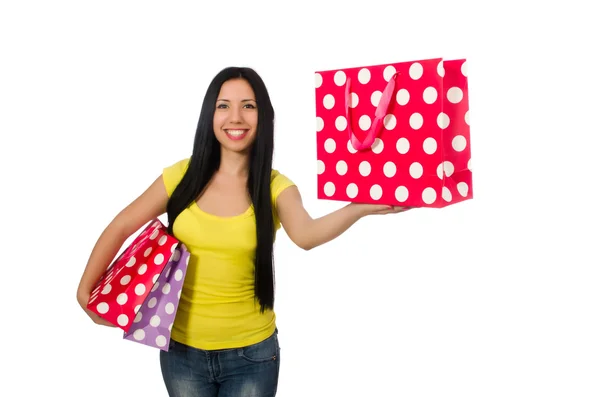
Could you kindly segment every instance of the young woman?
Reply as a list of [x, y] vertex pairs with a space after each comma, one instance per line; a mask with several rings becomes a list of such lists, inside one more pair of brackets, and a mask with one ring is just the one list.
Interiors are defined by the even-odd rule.
[[273, 247], [276, 231], [282, 226], [293, 242], [301, 248], [308, 250], [335, 239], [363, 216], [401, 212], [407, 208], [353, 203], [318, 219], [313, 219], [304, 208], [299, 190], [290, 179], [272, 168], [274, 140], [274, 113], [267, 89], [258, 74], [250, 68], [229, 67], [218, 73], [207, 89], [200, 115], [191, 156], [167, 167], [145, 192], [120, 212], [101, 234], [92, 252], [80, 282], [77, 295], [79, 303], [96, 324], [112, 326], [85, 308], [94, 284], [112, 261], [127, 238], [157, 216], [167, 213], [169, 232], [188, 247], [191, 255], [171, 339], [169, 352], [160, 351], [160, 365], [169, 396], [209, 396], [232, 397], [275, 396], [278, 382], [280, 354], [274, 310]]

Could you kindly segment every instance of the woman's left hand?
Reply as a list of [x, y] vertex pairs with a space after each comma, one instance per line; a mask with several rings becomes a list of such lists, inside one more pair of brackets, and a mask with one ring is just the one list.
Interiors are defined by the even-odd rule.
[[368, 204], [353, 203], [349, 205], [356, 207], [364, 215], [376, 215], [393, 214], [398, 213], [405, 212], [415, 207], [392, 206], [390, 205]]

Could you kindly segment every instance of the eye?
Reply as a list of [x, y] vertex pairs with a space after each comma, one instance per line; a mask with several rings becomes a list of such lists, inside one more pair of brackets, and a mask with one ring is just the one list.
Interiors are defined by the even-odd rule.
[[227, 105], [223, 103], [219, 104], [217, 106], [218, 109], [223, 109], [227, 108]]
[[256, 107], [255, 105], [248, 103], [249, 104], [245, 104], [244, 107], [244, 108], [255, 109]]

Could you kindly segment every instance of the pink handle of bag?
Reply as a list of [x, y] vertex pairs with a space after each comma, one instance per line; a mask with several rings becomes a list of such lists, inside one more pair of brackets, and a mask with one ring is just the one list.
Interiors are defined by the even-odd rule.
[[370, 148], [382, 130], [384, 119], [387, 114], [395, 88], [396, 83], [395, 79], [399, 72], [395, 72], [390, 79], [383, 92], [375, 112], [375, 117], [368, 132], [362, 142], [357, 138], [351, 128], [350, 115], [350, 103], [351, 99], [350, 92], [350, 78], [346, 81], [345, 102], [347, 128], [349, 135], [349, 139], [353, 147], [358, 151], [364, 150]]

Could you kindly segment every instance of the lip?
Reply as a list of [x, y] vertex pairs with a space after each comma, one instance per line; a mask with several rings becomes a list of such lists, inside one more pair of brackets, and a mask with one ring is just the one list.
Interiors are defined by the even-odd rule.
[[[231, 129], [224, 129], [224, 131], [229, 139], [234, 140], [240, 140], [242, 139], [248, 134], [249, 130], [250, 129], [233, 128], [229, 128]], [[230, 131], [243, 131], [243, 133], [238, 135], [233, 135], [228, 132]]]

